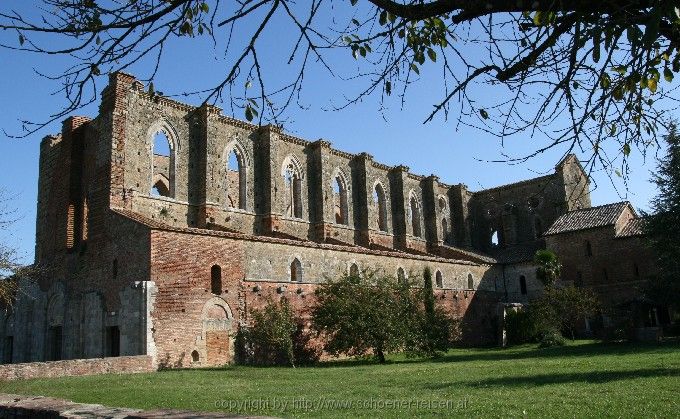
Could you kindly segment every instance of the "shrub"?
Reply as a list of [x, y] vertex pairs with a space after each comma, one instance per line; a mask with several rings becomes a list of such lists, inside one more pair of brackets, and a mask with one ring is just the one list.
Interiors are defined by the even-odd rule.
[[512, 345], [520, 344], [537, 341], [536, 340], [538, 333], [534, 314], [531, 310], [527, 308], [528, 309], [512, 310], [506, 313], [505, 321], [505, 325], [507, 340], [507, 344]]
[[263, 308], [251, 310], [251, 325], [240, 327], [236, 337], [236, 354], [237, 362], [244, 364], [267, 365], [290, 365], [294, 366], [298, 363], [309, 363], [317, 361], [320, 354], [309, 344], [310, 336], [305, 330], [304, 325], [300, 319], [296, 318], [292, 309], [287, 299], [283, 298], [278, 302], [269, 300]]
[[561, 346], [565, 345], [566, 341], [562, 334], [557, 330], [549, 330], [544, 332], [540, 338], [539, 343], [539, 347], [542, 348]]

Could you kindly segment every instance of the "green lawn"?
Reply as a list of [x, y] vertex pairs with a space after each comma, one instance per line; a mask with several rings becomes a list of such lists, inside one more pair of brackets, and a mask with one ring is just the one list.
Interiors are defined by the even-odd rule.
[[368, 417], [438, 417], [461, 416], [508, 417], [525, 415], [531, 417], [678, 417], [680, 413], [680, 343], [676, 341], [662, 344], [604, 344], [582, 341], [561, 348], [541, 349], [529, 346], [506, 349], [457, 349], [438, 360], [409, 359], [392, 356], [387, 366], [352, 360], [325, 363], [318, 367], [284, 368], [230, 367], [219, 369], [175, 370], [146, 374], [90, 376], [0, 383], [0, 392], [56, 396], [80, 402], [149, 409], [161, 407], [281, 416]]

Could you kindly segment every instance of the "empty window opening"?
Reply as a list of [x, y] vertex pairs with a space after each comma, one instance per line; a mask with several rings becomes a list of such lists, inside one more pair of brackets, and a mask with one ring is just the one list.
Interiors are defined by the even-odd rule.
[[286, 213], [288, 217], [302, 218], [302, 202], [301, 195], [302, 189], [300, 175], [294, 166], [291, 164], [286, 167], [284, 174], [284, 180], [286, 189], [287, 201], [287, 206]]
[[413, 236], [418, 237], [422, 237], [421, 228], [420, 217], [420, 211], [417, 200], [416, 200], [415, 196], [411, 196], [410, 203], [410, 209], [411, 221]]
[[228, 156], [226, 176], [227, 188], [227, 203], [230, 208], [235, 208], [246, 209], [246, 179], [245, 166], [243, 156], [234, 149], [229, 152]]
[[120, 356], [120, 331], [118, 326], [111, 326], [106, 328], [106, 357], [116, 357]]
[[523, 274], [519, 279], [520, 287], [520, 291], [522, 295], [527, 295], [527, 287], [526, 278]]
[[640, 275], [639, 267], [638, 267], [637, 263], [633, 263], [633, 268], [635, 277], [639, 277]]
[[435, 281], [437, 289], [438, 288], [443, 288], [443, 277], [441, 272], [439, 271], [437, 271], [435, 277]]
[[444, 243], [448, 243], [449, 241], [448, 223], [446, 219], [447, 218], [443, 218], [441, 223], [442, 229], [442, 240]]
[[608, 281], [609, 280], [608, 273], [607, 269], [605, 268], [603, 268], [602, 273], [604, 281]]
[[387, 217], [386, 200], [386, 196], [383, 188], [381, 184], [376, 184], [374, 190], [373, 196], [374, 204], [377, 210], [377, 226], [380, 231], [387, 232]]
[[213, 265], [211, 268], [211, 290], [212, 294], [219, 295], [222, 293], [222, 278], [221, 267], [218, 265]]
[[471, 273], [468, 274], [467, 288], [470, 289], [474, 289], [474, 281], [473, 277]]
[[540, 218], [536, 217], [534, 220], [534, 226], [535, 238], [540, 238], [543, 234], [543, 229], [542, 222]]
[[112, 263], [112, 275], [113, 279], [116, 279], [118, 275], [118, 260], [116, 259], [114, 259]]
[[334, 180], [332, 185], [335, 223], [346, 225], [348, 224], [348, 199], [347, 188], [344, 179], [338, 175]]
[[200, 357], [198, 352], [195, 349], [191, 354], [192, 361], [193, 363], [197, 363], [200, 361]]
[[293, 282], [301, 282], [302, 280], [302, 267], [300, 262], [296, 257], [292, 262], [290, 266], [290, 280]]
[[498, 230], [493, 230], [490, 237], [491, 245], [495, 247], [500, 245], [500, 239]]
[[590, 242], [591, 241], [586, 241], [585, 244], [586, 256], [591, 256], [593, 255], [592, 250], [592, 246]]
[[51, 326], [48, 331], [48, 360], [53, 361], [62, 359], [62, 328], [61, 324], [56, 326]]
[[405, 272], [403, 268], [399, 267], [397, 271], [397, 279], [399, 284], [404, 285], [407, 283], [406, 278]]
[[360, 276], [360, 273], [359, 268], [357, 264], [353, 263], [350, 267], [349, 273], [350, 275], [350, 277], [354, 277], [355, 278]]
[[445, 213], [446, 207], [446, 199], [445, 201], [444, 197], [440, 197], [438, 202], [439, 206], [439, 209], [441, 213]]
[[151, 191], [151, 195], [156, 196], [172, 197], [172, 187], [174, 167], [174, 160], [173, 152], [170, 141], [164, 132], [160, 131], [155, 134], [153, 143], [152, 162], [153, 167]]

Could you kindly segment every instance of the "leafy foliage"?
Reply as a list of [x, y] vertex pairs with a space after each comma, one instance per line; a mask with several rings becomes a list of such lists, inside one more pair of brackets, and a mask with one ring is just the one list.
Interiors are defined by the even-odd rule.
[[[643, 154], [655, 144], [659, 123], [664, 121], [664, 112], [677, 94], [672, 87], [680, 67], [680, 10], [675, 0], [531, 1], [502, 0], [481, 2], [465, 0], [316, 0], [309, 2], [274, 0], [223, 2], [215, 0], [141, 0], [118, 2], [87, 0], [43, 0], [32, 10], [22, 12], [0, 8], [1, 46], [8, 49], [68, 56], [70, 65], [54, 76], [70, 101], [68, 108], [54, 115], [54, 121], [95, 99], [100, 75], [127, 68], [146, 59], [154, 64], [148, 78], [153, 80], [168, 42], [177, 37], [208, 37], [229, 56], [223, 76], [205, 91], [176, 93], [198, 94], [206, 103], [225, 99], [249, 120], [283, 122], [286, 107], [300, 102], [303, 83], [311, 71], [324, 71], [336, 78], [364, 82], [336, 110], [376, 95], [384, 108], [393, 95], [402, 104], [426, 67], [443, 76], [428, 119], [452, 113], [457, 120], [503, 138], [521, 132], [546, 134], [548, 141], [527, 155], [505, 158], [510, 160], [527, 159], [555, 146], [590, 154], [585, 167], [621, 165], [617, 173], [627, 176], [627, 158], [636, 147]], [[260, 47], [264, 38], [286, 32], [295, 35], [287, 50], [288, 62], [269, 60]], [[357, 62], [346, 75], [334, 62], [344, 57]], [[285, 67], [287, 79], [273, 85], [271, 72], [281, 76]], [[476, 88], [492, 84], [497, 94], [489, 95]]]
[[[9, 236], [2, 235], [0, 243], [0, 307], [11, 307], [13, 304], [19, 291], [19, 280], [37, 280], [41, 270], [36, 266], [27, 266], [21, 263], [16, 250], [9, 242]], [[16, 220], [16, 215], [15, 210], [10, 207], [11, 197], [7, 196], [6, 191], [0, 190], [0, 233], [7, 233], [11, 226]]]
[[313, 320], [314, 326], [326, 340], [325, 349], [333, 355], [346, 354], [352, 356], [358, 356], [371, 352], [379, 362], [385, 363], [385, 353], [400, 351], [421, 355], [434, 355], [439, 351], [446, 350], [450, 345], [450, 339], [457, 323], [442, 309], [436, 306], [432, 293], [431, 274], [429, 291], [427, 285], [419, 289], [414, 287], [413, 277], [408, 281], [397, 282], [395, 278], [379, 276], [366, 271], [362, 277], [348, 276], [322, 285], [316, 290], [317, 304], [313, 311]]
[[653, 175], [653, 180], [659, 190], [658, 194], [651, 203], [654, 214], [645, 218], [645, 228], [646, 236], [657, 259], [658, 276], [650, 278], [644, 291], [647, 296], [658, 304], [665, 305], [677, 304], [680, 299], [680, 243], [678, 239], [680, 235], [680, 136], [676, 125], [672, 124], [665, 139], [668, 148], [667, 153], [659, 162], [657, 170]]
[[[251, 310], [251, 325], [247, 327], [241, 327], [236, 338], [237, 356], [240, 363], [249, 364], [272, 365], [296, 365], [296, 351], [295, 338], [300, 336], [299, 323], [287, 299], [283, 298], [278, 302], [269, 300], [263, 308]], [[302, 349], [305, 345], [296, 345]]]
[[570, 335], [572, 341], [575, 337], [575, 333], [584, 318], [592, 316], [598, 312], [599, 308], [599, 303], [597, 298], [593, 291], [586, 289], [570, 286], [566, 287], [546, 287], [543, 295], [538, 299], [531, 302], [530, 308], [536, 324], [536, 328], [542, 335], [549, 331], [563, 331]]
[[559, 278], [561, 273], [561, 265], [556, 255], [552, 251], [545, 249], [539, 249], [534, 256], [534, 262], [537, 266], [536, 271], [537, 278], [547, 287], [553, 286]]

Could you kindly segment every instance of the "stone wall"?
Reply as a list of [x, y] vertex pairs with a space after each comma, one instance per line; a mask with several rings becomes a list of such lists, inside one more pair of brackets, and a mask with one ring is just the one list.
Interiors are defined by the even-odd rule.
[[0, 381], [5, 380], [46, 378], [69, 376], [80, 376], [113, 373], [138, 373], [155, 371], [151, 356], [141, 355], [139, 356], [128, 356], [104, 358], [81, 359], [25, 363], [0, 365]]

